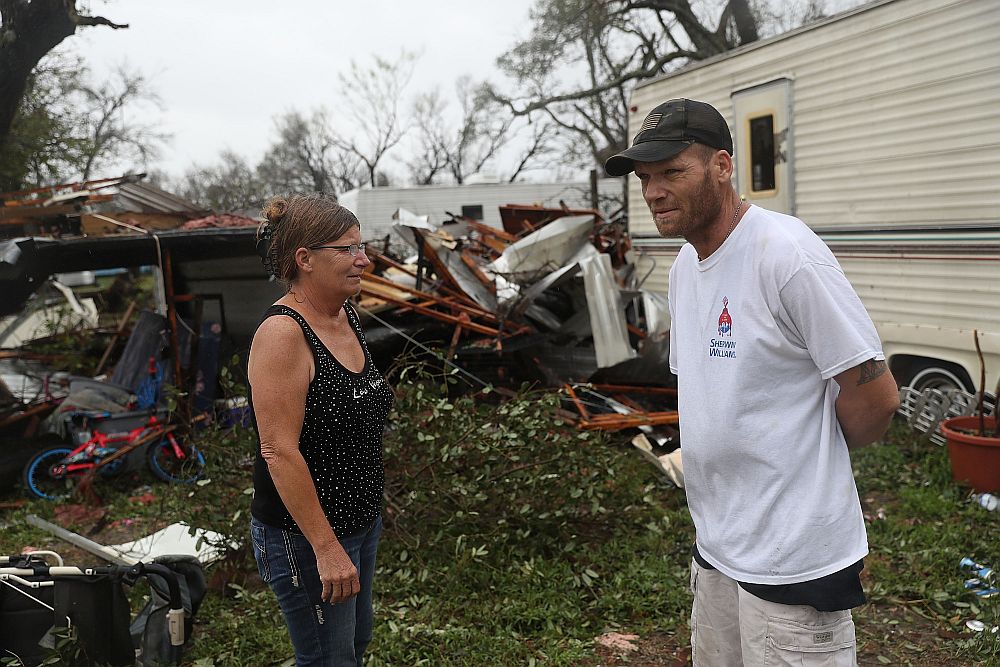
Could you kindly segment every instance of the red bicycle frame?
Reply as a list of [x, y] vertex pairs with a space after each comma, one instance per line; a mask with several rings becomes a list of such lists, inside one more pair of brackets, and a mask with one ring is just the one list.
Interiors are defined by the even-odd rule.
[[101, 467], [122, 457], [129, 452], [165, 433], [176, 457], [180, 459], [185, 459], [185, 453], [171, 433], [176, 427], [164, 425], [153, 413], [146, 423], [128, 431], [109, 433], [91, 431], [90, 437], [65, 457], [66, 463], [53, 466], [51, 473], [55, 476], [77, 473]]

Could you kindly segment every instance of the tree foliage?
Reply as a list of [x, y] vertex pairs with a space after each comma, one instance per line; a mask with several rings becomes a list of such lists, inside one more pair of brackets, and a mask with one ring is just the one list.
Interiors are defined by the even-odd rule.
[[82, 138], [78, 160], [81, 180], [93, 178], [96, 170], [116, 164], [121, 165], [134, 164], [145, 168], [158, 154], [161, 145], [169, 135], [158, 131], [153, 123], [140, 119], [148, 108], [161, 108], [161, 101], [141, 74], [120, 66], [109, 80], [97, 85], [83, 83], [74, 91], [79, 101], [77, 108]]
[[[443, 97], [438, 89], [417, 96], [412, 107], [417, 136], [417, 153], [409, 164], [412, 175], [419, 184], [431, 184], [439, 174], [447, 174], [456, 184], [462, 184], [470, 176], [480, 172], [489, 161], [494, 158], [510, 137], [514, 119], [491, 98], [467, 75], [456, 80], [454, 97], [447, 99]], [[446, 116], [452, 100], [458, 105], [458, 123], [450, 123]]]
[[[490, 93], [488, 88], [465, 75], [456, 80], [454, 97], [445, 98], [437, 88], [416, 97], [413, 106], [413, 119], [416, 137], [413, 156], [407, 163], [412, 177], [418, 184], [427, 185], [446, 179], [461, 185], [471, 176], [482, 172], [488, 164], [495, 163], [501, 152], [512, 143], [520, 144], [520, 152], [514, 155], [514, 167], [503, 177], [512, 182], [525, 170], [541, 163], [550, 153], [550, 140], [555, 134], [552, 124], [538, 119], [520, 119], [510, 114]], [[449, 116], [453, 100], [458, 109], [457, 122]], [[520, 136], [521, 142], [514, 141]]]
[[25, 91], [13, 120], [10, 133], [0, 152], [0, 191], [17, 190], [29, 184], [40, 184], [56, 180], [71, 168], [66, 156], [75, 150], [78, 139], [74, 131], [75, 125], [72, 106], [65, 103], [66, 92], [78, 86], [79, 72], [74, 63], [51, 59], [35, 69], [27, 80]]
[[257, 169], [248, 164], [245, 158], [230, 149], [225, 149], [216, 164], [205, 166], [193, 166], [185, 172], [179, 183], [174, 186], [184, 198], [203, 207], [222, 212], [262, 208], [267, 195], [266, 190]]
[[74, 180], [87, 180], [98, 175], [145, 169], [157, 154], [167, 136], [140, 118], [147, 109], [159, 105], [159, 100], [142, 75], [121, 67], [107, 81], [97, 84], [79, 59], [56, 53], [45, 58], [32, 72], [0, 157], [0, 190], [6, 191]]
[[272, 195], [299, 192], [323, 192], [335, 194], [359, 187], [368, 181], [370, 175], [366, 164], [355, 154], [342, 147], [335, 137], [335, 131], [328, 111], [320, 108], [307, 115], [297, 111], [289, 111], [275, 118], [275, 137], [259, 162], [254, 165], [233, 150], [227, 148], [214, 165], [193, 165], [174, 186], [189, 200], [217, 211], [232, 211], [258, 208]]
[[357, 155], [344, 148], [336, 138], [329, 114], [325, 109], [318, 109], [308, 117], [297, 111], [288, 112], [275, 119], [277, 136], [258, 167], [257, 172], [263, 185], [274, 192], [306, 192], [310, 191], [336, 193], [357, 187], [363, 182], [366, 174], [365, 166]]
[[436, 88], [428, 92], [420, 94], [415, 98], [412, 107], [416, 138], [412, 146], [413, 154], [407, 162], [411, 177], [419, 185], [430, 185], [438, 181], [439, 175], [444, 173], [449, 165], [451, 130], [445, 118], [448, 103], [441, 95], [440, 89]]
[[542, 112], [563, 130], [569, 158], [579, 164], [600, 163], [626, 146], [628, 93], [636, 81], [658, 75], [682, 63], [705, 59], [759, 38], [758, 19], [748, 0], [728, 0], [718, 9], [716, 18], [697, 13], [688, 0], [539, 0], [532, 12], [533, 27], [530, 35], [517, 43], [497, 60], [500, 68], [514, 83], [510, 92], [492, 86], [490, 94], [516, 117]]
[[360, 160], [367, 170], [369, 183], [373, 188], [379, 184], [377, 178], [378, 166], [388, 151], [397, 145], [408, 130], [402, 106], [404, 92], [412, 75], [417, 58], [415, 54], [403, 51], [395, 61], [390, 61], [376, 55], [370, 65], [364, 66], [352, 60], [349, 71], [338, 75], [342, 102], [340, 107], [353, 131], [349, 134], [335, 134], [332, 138], [335, 146]]

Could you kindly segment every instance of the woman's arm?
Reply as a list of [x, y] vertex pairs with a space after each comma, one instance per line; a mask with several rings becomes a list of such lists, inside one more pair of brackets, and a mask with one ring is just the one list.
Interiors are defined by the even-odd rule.
[[348, 599], [361, 591], [357, 570], [340, 544], [321, 507], [314, 482], [299, 449], [299, 440], [303, 423], [308, 387], [315, 372], [313, 357], [299, 325], [292, 318], [273, 316], [263, 322], [254, 337], [250, 350], [248, 374], [253, 396], [253, 406], [261, 442], [261, 453], [277, 490], [288, 511], [313, 548], [323, 589], [322, 599], [334, 603]]

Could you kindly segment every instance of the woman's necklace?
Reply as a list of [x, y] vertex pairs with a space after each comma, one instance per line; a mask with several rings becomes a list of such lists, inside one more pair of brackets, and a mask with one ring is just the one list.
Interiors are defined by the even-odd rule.
[[302, 298], [300, 301], [299, 296], [294, 289], [289, 289], [288, 292], [292, 297], [296, 304], [302, 305], [303, 304], [307, 306], [310, 311], [320, 317], [338, 317], [343, 308], [343, 306], [333, 315], [321, 310], [314, 305], [304, 290], [301, 293]]
[[[741, 197], [730, 226], [725, 236], [718, 246], [721, 247], [722, 243], [723, 245], [735, 228], [740, 213], [744, 202], [742, 197]], [[698, 261], [704, 261], [711, 253], [705, 257], [703, 257], [699, 254], [697, 254]]]

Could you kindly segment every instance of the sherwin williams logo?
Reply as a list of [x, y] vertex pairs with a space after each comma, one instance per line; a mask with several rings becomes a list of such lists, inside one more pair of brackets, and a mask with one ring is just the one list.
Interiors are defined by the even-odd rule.
[[736, 341], [731, 339], [732, 333], [732, 319], [728, 310], [728, 297], [723, 297], [723, 309], [718, 321], [718, 335], [721, 337], [727, 337], [730, 339], [721, 339], [711, 338], [709, 348], [709, 357], [735, 358]]
[[720, 336], [732, 336], [732, 319], [728, 311], [728, 298], [723, 296], [723, 309], [718, 321], [718, 332]]

